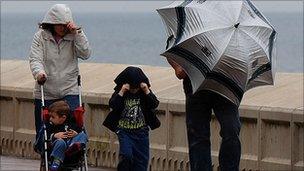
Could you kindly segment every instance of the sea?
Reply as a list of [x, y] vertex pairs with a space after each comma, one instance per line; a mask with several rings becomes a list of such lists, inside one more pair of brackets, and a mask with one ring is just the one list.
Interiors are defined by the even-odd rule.
[[[165, 50], [166, 40], [166, 34], [164, 25], [161, 20], [160, 16], [155, 12], [78, 12], [74, 12], [73, 16], [76, 24], [83, 28], [88, 38], [93, 51], [91, 58], [84, 62], [103, 63], [110, 63], [136, 65], [169, 66], [164, 57], [159, 55]], [[303, 73], [303, 12], [289, 12], [285, 13], [273, 12], [264, 14], [274, 27], [278, 33], [277, 40], [277, 51], [276, 70], [279, 72], [294, 72]], [[38, 23], [42, 21], [44, 13], [35, 12], [29, 13], [15, 13], [11, 12], [5, 13], [1, 13], [1, 59], [18, 59], [27, 60], [33, 36], [38, 29]]]

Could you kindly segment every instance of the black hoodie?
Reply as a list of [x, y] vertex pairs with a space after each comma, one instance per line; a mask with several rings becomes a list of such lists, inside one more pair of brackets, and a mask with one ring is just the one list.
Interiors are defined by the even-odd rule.
[[131, 86], [129, 87], [138, 88], [140, 87], [140, 83], [144, 82], [145, 83], [150, 87], [149, 79], [147, 77], [144, 73], [140, 68], [136, 67], [135, 67], [130, 66], [125, 69], [115, 78], [114, 82], [116, 83], [116, 87], [113, 89], [116, 91], [120, 91], [122, 85], [127, 83]]
[[[122, 112], [124, 109], [124, 102], [126, 98], [128, 98], [129, 93], [125, 93], [123, 97], [118, 94], [123, 84], [129, 83], [131, 87], [136, 87], [136, 88], [140, 87], [140, 83], [144, 82], [150, 87], [149, 80], [140, 68], [136, 67], [128, 67], [118, 75], [114, 81], [116, 84], [115, 91], [109, 101], [109, 105], [112, 110], [108, 115], [103, 123], [103, 125], [110, 129], [111, 131], [116, 132], [118, 123], [121, 117]], [[146, 94], [142, 91], [140, 89], [138, 93], [140, 98], [140, 106], [142, 110], [144, 116], [145, 122], [152, 130], [157, 128], [160, 126], [160, 122], [156, 116], [155, 111], [158, 106], [159, 102], [156, 97], [150, 89], [150, 94]]]

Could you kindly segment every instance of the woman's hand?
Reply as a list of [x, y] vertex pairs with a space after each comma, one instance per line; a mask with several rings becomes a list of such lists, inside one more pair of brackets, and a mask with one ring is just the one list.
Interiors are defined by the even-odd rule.
[[57, 139], [63, 139], [68, 138], [68, 134], [65, 132], [59, 132], [55, 134], [54, 133], [54, 137]]
[[45, 83], [46, 79], [46, 74], [43, 72], [39, 72], [37, 76], [37, 80], [38, 84], [43, 85]]
[[70, 138], [71, 138], [75, 137], [78, 133], [74, 130], [70, 129], [67, 133], [67, 137]]
[[121, 96], [123, 96], [125, 92], [129, 91], [130, 89], [130, 85], [126, 83], [127, 84], [123, 84], [123, 87], [122, 85], [121, 89], [118, 94]]
[[75, 34], [76, 34], [77, 30], [77, 28], [76, 24], [72, 22], [68, 22], [67, 25], [68, 26], [66, 26], [70, 33]]
[[148, 85], [146, 83], [142, 82], [140, 85], [140, 87], [145, 94], [149, 94], [150, 92]]

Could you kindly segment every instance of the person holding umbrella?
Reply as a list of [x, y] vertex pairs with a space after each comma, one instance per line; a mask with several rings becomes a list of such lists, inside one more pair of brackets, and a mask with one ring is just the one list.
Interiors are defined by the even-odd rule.
[[35, 102], [34, 100], [35, 108], [35, 117], [36, 137], [37, 139], [37, 134], [40, 129], [42, 124], [40, 112], [41, 108], [41, 90], [39, 84], [43, 84], [45, 96], [45, 106], [47, 107], [54, 102], [60, 99], [66, 100], [71, 109], [72, 113], [75, 108], [79, 106], [78, 95], [78, 89], [77, 78], [79, 73], [78, 62], [78, 57], [84, 60], [90, 58], [91, 51], [88, 40], [83, 31], [82, 28], [78, 28], [73, 21], [71, 10], [66, 4], [57, 4], [52, 6], [46, 14], [41, 24], [39, 24], [39, 29], [34, 36], [29, 55], [29, 63], [32, 74], [35, 80], [37, 80], [34, 90]]
[[209, 90], [202, 90], [193, 94], [191, 83], [189, 78], [183, 69], [178, 64], [171, 60], [168, 60], [169, 64], [174, 68], [176, 77], [183, 80], [183, 86], [186, 99], [186, 121], [188, 141], [190, 163], [192, 171], [208, 170], [212, 170], [211, 150], [210, 133], [210, 125], [212, 110], [213, 110], [220, 124], [221, 128], [220, 134], [222, 138], [222, 142], [219, 157], [219, 161], [221, 170], [239, 170], [239, 165], [241, 153], [241, 143], [239, 139], [241, 124], [238, 110], [238, 106], [233, 103], [222, 96]]

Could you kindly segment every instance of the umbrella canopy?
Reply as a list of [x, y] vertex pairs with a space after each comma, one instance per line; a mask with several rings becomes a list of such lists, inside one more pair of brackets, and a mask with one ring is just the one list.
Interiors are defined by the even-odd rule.
[[183, 2], [179, 1], [174, 2], [168, 6], [157, 10], [165, 24], [168, 36], [166, 50], [162, 55], [176, 62], [185, 70], [191, 81], [193, 93], [203, 89], [211, 90], [220, 94], [228, 99], [237, 105], [239, 105], [245, 91], [257, 86], [266, 85], [273, 85], [274, 81], [274, 73], [273, 68], [274, 64], [275, 52], [274, 44], [275, 42], [276, 32], [267, 20], [249, 0], [239, 1], [210, 1], [202, 0], [200, 1], [187, 1]]

